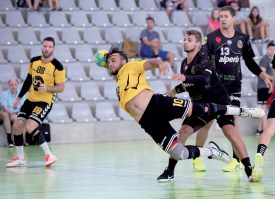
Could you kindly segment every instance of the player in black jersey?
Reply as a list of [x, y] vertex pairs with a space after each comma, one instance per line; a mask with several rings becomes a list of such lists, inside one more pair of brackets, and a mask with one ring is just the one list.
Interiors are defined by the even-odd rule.
[[[231, 6], [228, 6], [221, 8], [220, 13], [221, 28], [207, 35], [206, 41], [207, 51], [213, 62], [216, 70], [231, 99], [231, 104], [240, 107], [241, 87], [242, 79], [240, 61], [242, 56], [244, 60], [246, 65], [251, 72], [263, 79], [270, 92], [271, 92], [272, 88], [272, 84], [266, 73], [262, 71], [260, 67], [256, 63], [253, 58], [254, 57], [254, 53], [249, 40], [248, 36], [234, 30], [234, 25], [235, 17], [235, 11]], [[222, 169], [227, 172], [238, 170], [242, 167], [237, 154], [233, 152], [233, 158], [231, 162]], [[198, 146], [203, 146], [207, 138], [211, 123], [200, 130], [197, 135], [196, 144]], [[235, 129], [236, 133], [240, 133], [237, 117], [235, 117]], [[201, 161], [197, 161], [197, 162], [201, 163]], [[195, 159], [194, 163], [196, 163]]]
[[[186, 91], [189, 93], [192, 102], [205, 103], [213, 102], [226, 105], [231, 103], [230, 99], [215, 70], [211, 61], [205, 51], [201, 48], [202, 38], [200, 33], [195, 30], [190, 30], [186, 32], [184, 39], [184, 50], [187, 54], [187, 58], [182, 61], [181, 68], [181, 74], [174, 74], [172, 78], [183, 82], [166, 93], [168, 95], [173, 96], [177, 93], [180, 93]], [[245, 171], [250, 181], [251, 180], [252, 168], [247, 152], [246, 147], [240, 135], [240, 134], [234, 132], [234, 116], [223, 116], [217, 117], [214, 115], [209, 115], [205, 116], [192, 116], [183, 121], [182, 127], [179, 132], [179, 139], [184, 145], [188, 137], [214, 119], [217, 119], [218, 124], [222, 129], [225, 135], [237, 150], [245, 167]], [[163, 173], [158, 178], [158, 182], [166, 182], [172, 179], [167, 176], [174, 176], [174, 169], [177, 162], [174, 158], [170, 157], [168, 166]]]
[[[268, 113], [266, 126], [262, 134], [260, 135], [259, 142], [257, 149], [257, 153], [256, 153], [253, 166], [254, 168], [252, 173], [252, 177], [255, 178], [262, 179], [263, 177], [263, 173], [262, 169], [264, 162], [264, 154], [269, 144], [271, 139], [274, 134], [275, 130], [275, 100], [274, 95], [275, 97], [275, 92], [273, 89], [273, 99]], [[272, 62], [273, 74], [273, 78], [275, 78], [275, 57], [274, 55]]]

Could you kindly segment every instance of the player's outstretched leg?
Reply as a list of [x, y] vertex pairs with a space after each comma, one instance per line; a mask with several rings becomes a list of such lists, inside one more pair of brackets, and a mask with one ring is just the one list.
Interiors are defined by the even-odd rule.
[[219, 160], [223, 162], [228, 163], [231, 161], [231, 158], [227, 152], [226, 152], [217, 145], [214, 141], [210, 141], [207, 147], [208, 148], [212, 151], [212, 155], [207, 158], [212, 159], [214, 159]]

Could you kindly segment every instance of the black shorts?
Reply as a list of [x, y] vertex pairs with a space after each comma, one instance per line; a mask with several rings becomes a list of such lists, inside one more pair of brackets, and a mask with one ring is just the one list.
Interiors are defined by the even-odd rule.
[[269, 93], [268, 92], [269, 89], [267, 88], [260, 88], [259, 90], [258, 88], [257, 95], [257, 104], [267, 104], [267, 101], [271, 94]]
[[18, 114], [18, 118], [25, 121], [29, 119], [31, 119], [35, 121], [40, 124], [42, 124], [43, 121], [51, 110], [52, 108], [52, 104], [49, 104], [45, 102], [32, 102], [27, 99], [26, 99], [20, 110]]
[[275, 99], [273, 99], [273, 100], [269, 109], [269, 110], [268, 114], [267, 119], [271, 118], [275, 118]]
[[[214, 119], [217, 119], [217, 122], [221, 128], [225, 125], [231, 124], [229, 125], [234, 125], [234, 116], [230, 115], [224, 115], [218, 116], [214, 114], [209, 115], [207, 114], [206, 114], [199, 117], [200, 116], [192, 116], [188, 118], [187, 118], [183, 121], [182, 125], [187, 125], [193, 128], [195, 132], [203, 127], [208, 123]], [[214, 102], [215, 103], [223, 105], [227, 105], [230, 104], [228, 97], [224, 96], [224, 98]]]
[[169, 123], [172, 119], [181, 118], [185, 119], [185, 118], [190, 106], [190, 101], [174, 97], [170, 97], [158, 94], [155, 94], [150, 101], [144, 113], [139, 122], [141, 126], [153, 139], [163, 150], [167, 151], [172, 143], [178, 136], [178, 134]]

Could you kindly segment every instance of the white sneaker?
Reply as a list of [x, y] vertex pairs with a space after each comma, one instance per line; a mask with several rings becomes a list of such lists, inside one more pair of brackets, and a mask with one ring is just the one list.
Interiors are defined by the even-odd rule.
[[208, 148], [212, 151], [212, 156], [207, 157], [211, 159], [213, 159], [211, 158], [218, 160], [219, 160], [226, 163], [230, 163], [231, 159], [227, 152], [226, 152], [219, 147], [215, 142], [211, 141], [210, 141], [207, 147]]
[[7, 164], [6, 165], [7, 168], [19, 167], [23, 167], [27, 165], [26, 164], [25, 158], [21, 159], [23, 158], [16, 157], [14, 158], [13, 158], [11, 162]]
[[240, 116], [243, 117], [249, 117], [258, 118], [262, 118], [265, 114], [264, 110], [260, 108], [240, 108]]
[[45, 166], [47, 167], [51, 165], [57, 161], [58, 159], [56, 156], [48, 154], [46, 154], [45, 157]]

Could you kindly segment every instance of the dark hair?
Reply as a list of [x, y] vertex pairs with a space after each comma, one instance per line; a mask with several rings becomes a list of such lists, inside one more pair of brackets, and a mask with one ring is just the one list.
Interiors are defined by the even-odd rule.
[[[262, 18], [260, 16], [260, 11], [258, 7], [256, 6], [252, 7], [252, 8], [250, 12], [249, 17], [253, 24], [255, 25], [261, 22], [262, 20]], [[252, 13], [254, 9], [258, 10], [258, 15], [256, 17], [256, 21], [254, 20], [253, 15]]]
[[267, 44], [267, 48], [275, 46], [275, 42], [273, 40], [271, 41]]
[[233, 18], [236, 14], [236, 11], [230, 6], [225, 6], [221, 8], [220, 11], [220, 12], [225, 11], [229, 11], [232, 17], [233, 15]]
[[154, 22], [155, 22], [154, 18], [152, 16], [148, 16], [147, 18], [146, 16], [146, 21], [151, 20]]
[[44, 37], [43, 44], [45, 40], [46, 41], [50, 41], [54, 44], [52, 45], [55, 46], [55, 41], [53, 37], [46, 37], [45, 39]]
[[127, 61], [125, 62], [128, 62], [128, 58], [126, 53], [124, 51], [120, 50], [118, 49], [120, 48], [113, 47], [115, 48], [111, 48], [108, 53], [106, 57], [106, 61], [107, 61], [109, 57], [113, 54], [117, 53]]
[[197, 42], [202, 42], [202, 37], [200, 32], [196, 30], [187, 30], [185, 34], [188, 35], [194, 35], [195, 37]]

